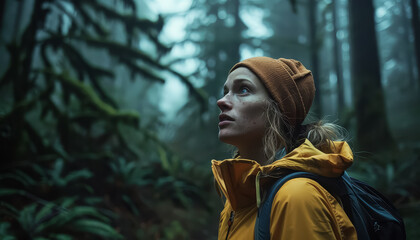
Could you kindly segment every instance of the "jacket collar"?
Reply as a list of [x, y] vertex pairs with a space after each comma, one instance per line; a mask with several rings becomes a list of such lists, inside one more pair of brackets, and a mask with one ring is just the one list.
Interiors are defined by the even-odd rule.
[[[314, 147], [310, 141], [306, 139], [305, 142], [282, 158], [268, 165], [261, 166], [260, 164], [253, 160], [239, 158], [231, 159], [227, 159], [220, 161], [212, 160], [212, 169], [215, 179], [226, 198], [235, 211], [242, 208], [247, 207], [256, 203], [256, 189], [255, 180], [259, 172], [268, 173], [279, 168], [282, 168], [315, 173], [327, 177], [338, 177], [353, 163], [353, 155], [349, 145], [345, 142], [332, 142], [331, 147], [327, 149], [320, 150]], [[260, 180], [262, 187], [268, 183], [268, 179], [264, 178]]]

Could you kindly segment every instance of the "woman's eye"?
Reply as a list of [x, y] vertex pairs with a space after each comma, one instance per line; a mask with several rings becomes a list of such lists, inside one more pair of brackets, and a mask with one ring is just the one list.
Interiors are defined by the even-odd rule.
[[240, 93], [243, 94], [249, 93], [250, 91], [248, 87], [241, 87], [240, 89]]

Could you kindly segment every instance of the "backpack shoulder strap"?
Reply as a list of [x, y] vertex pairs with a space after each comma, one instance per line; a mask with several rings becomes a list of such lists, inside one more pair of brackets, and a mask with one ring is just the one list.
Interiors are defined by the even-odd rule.
[[262, 203], [258, 211], [254, 232], [254, 240], [270, 240], [270, 219], [272, 204], [275, 196], [279, 189], [288, 181], [295, 178], [309, 178], [319, 182], [321, 178], [330, 179], [330, 178], [323, 177], [313, 173], [303, 172], [293, 172], [279, 179], [271, 186], [266, 195], [266, 199]]
[[258, 212], [254, 232], [255, 240], [270, 240], [270, 219], [273, 200], [279, 189], [288, 181], [295, 178], [308, 178], [316, 181], [331, 194], [335, 197], [339, 197], [343, 204], [343, 208], [351, 220], [357, 231], [358, 237], [360, 239], [370, 239], [365, 225], [366, 219], [364, 219], [363, 209], [360, 205], [351, 186], [350, 179], [346, 172], [342, 177], [334, 178], [330, 178], [307, 172], [292, 172], [278, 179], [270, 188], [267, 193], [267, 197], [258, 210]]

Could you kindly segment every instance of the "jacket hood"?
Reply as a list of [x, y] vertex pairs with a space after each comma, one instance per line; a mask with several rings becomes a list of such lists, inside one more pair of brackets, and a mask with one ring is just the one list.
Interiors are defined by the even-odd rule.
[[[345, 142], [331, 142], [330, 148], [321, 150], [314, 147], [310, 141], [306, 139], [303, 144], [293, 150], [282, 158], [268, 165], [261, 166], [260, 164], [253, 160], [239, 158], [222, 160], [223, 161], [212, 160], [212, 169], [215, 179], [226, 198], [235, 211], [242, 208], [249, 206], [256, 203], [256, 186], [255, 181], [258, 174], [261, 173], [267, 174], [274, 170], [281, 168], [314, 173], [328, 177], [340, 177], [346, 169], [350, 167], [353, 162], [353, 155], [349, 145]], [[268, 178], [261, 178], [261, 186], [268, 184]]]

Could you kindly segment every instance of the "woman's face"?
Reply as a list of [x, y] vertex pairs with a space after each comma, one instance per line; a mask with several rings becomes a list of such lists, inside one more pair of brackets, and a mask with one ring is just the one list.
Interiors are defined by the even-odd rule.
[[244, 67], [239, 67], [229, 74], [224, 86], [224, 96], [216, 102], [221, 111], [219, 118], [219, 139], [223, 142], [233, 145], [237, 147], [258, 146], [262, 143], [262, 139], [264, 135], [266, 126], [265, 118], [263, 114], [267, 107], [267, 101], [269, 98], [267, 91], [256, 75], [248, 69]]

